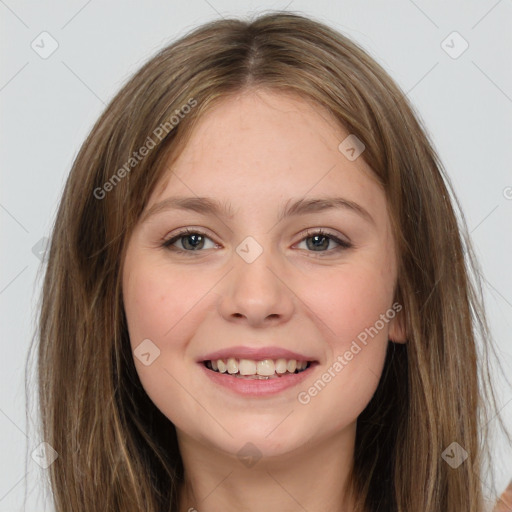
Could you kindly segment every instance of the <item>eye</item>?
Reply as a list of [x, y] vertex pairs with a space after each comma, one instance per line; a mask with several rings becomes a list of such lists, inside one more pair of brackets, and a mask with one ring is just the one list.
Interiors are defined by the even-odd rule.
[[[313, 252], [329, 253], [341, 251], [352, 247], [351, 243], [341, 239], [335, 235], [326, 232], [321, 229], [313, 231], [308, 231], [307, 236], [302, 239], [300, 243], [305, 242], [307, 248]], [[330, 250], [326, 250], [331, 242], [337, 243], [337, 246]]]
[[[183, 230], [161, 244], [161, 246], [178, 253], [185, 253], [202, 252], [202, 249], [215, 248], [220, 247], [203, 232], [198, 230], [192, 230], [188, 229]], [[319, 228], [318, 230], [308, 231], [307, 236], [302, 239], [299, 244], [305, 242], [307, 248], [310, 252], [325, 253], [333, 253], [353, 247], [351, 243], [343, 240], [333, 234], [328, 233]], [[328, 250], [329, 245], [334, 243], [338, 246]], [[209, 247], [205, 247], [206, 240], [213, 244]], [[177, 242], [180, 245], [176, 246]]]
[[[177, 234], [168, 240], [165, 240], [161, 246], [180, 253], [187, 252], [199, 252], [205, 248], [205, 241], [208, 240], [213, 243], [213, 248], [218, 247], [204, 232], [186, 229]], [[178, 242], [181, 248], [173, 245]]]

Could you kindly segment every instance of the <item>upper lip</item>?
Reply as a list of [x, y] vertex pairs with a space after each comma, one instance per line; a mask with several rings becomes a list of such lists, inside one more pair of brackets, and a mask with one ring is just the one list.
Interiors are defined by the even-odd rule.
[[315, 361], [315, 358], [311, 357], [278, 347], [262, 347], [256, 348], [240, 346], [236, 346], [212, 352], [200, 358], [197, 362], [201, 362], [229, 358], [257, 360], [256, 361], [267, 359], [278, 360], [276, 359], [282, 358], [290, 360], [293, 359], [300, 361]]

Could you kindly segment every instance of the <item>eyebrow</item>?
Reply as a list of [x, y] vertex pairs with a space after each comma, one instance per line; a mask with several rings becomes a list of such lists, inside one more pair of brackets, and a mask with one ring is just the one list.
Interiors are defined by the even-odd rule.
[[[322, 197], [318, 198], [311, 198], [291, 199], [287, 201], [280, 211], [278, 218], [278, 223], [288, 217], [315, 213], [335, 209], [343, 209], [354, 212], [370, 223], [375, 224], [374, 220], [370, 213], [359, 204], [347, 199], [339, 197]], [[160, 212], [174, 209], [178, 210], [193, 211], [204, 215], [212, 214], [218, 217], [223, 217], [233, 218], [235, 214], [230, 203], [226, 202], [222, 203], [212, 198], [206, 197], [169, 197], [155, 204], [146, 211], [141, 218], [143, 223], [150, 217]]]

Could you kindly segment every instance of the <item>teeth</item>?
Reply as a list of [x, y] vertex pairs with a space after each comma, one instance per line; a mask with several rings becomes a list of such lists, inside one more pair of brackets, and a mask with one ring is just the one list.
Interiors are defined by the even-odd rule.
[[275, 365], [273, 360], [265, 359], [267, 360], [258, 361], [257, 366], [256, 372], [258, 375], [267, 376], [274, 375], [275, 371]]
[[227, 372], [230, 374], [234, 374], [238, 372], [238, 367], [237, 360], [233, 358], [228, 358], [227, 363]]
[[281, 374], [282, 374], [286, 373], [287, 369], [287, 363], [286, 359], [278, 359], [275, 364], [275, 367], [276, 373]]
[[275, 360], [267, 359], [258, 361], [246, 359], [238, 359], [231, 357], [226, 360], [220, 359], [206, 362], [207, 367], [220, 373], [227, 373], [232, 375], [249, 376], [259, 376], [266, 377], [279, 376], [287, 373], [293, 373], [305, 370], [308, 364], [307, 361], [287, 360], [283, 358]]
[[255, 361], [253, 361], [245, 359], [240, 359], [238, 367], [239, 367], [239, 373], [242, 375], [252, 375], [256, 374], [257, 365]]

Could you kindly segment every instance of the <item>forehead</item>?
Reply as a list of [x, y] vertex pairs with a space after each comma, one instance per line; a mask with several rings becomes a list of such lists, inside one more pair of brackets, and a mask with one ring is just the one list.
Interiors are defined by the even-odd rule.
[[169, 166], [150, 200], [150, 204], [170, 195], [213, 196], [236, 207], [251, 208], [256, 212], [263, 206], [268, 208], [292, 197], [315, 197], [323, 195], [343, 195], [352, 200], [365, 202], [371, 210], [385, 207], [384, 193], [371, 169], [361, 156], [351, 162], [338, 146], [351, 135], [328, 111], [310, 100], [294, 95], [267, 90], [250, 90], [223, 99], [201, 117], [182, 152]]

